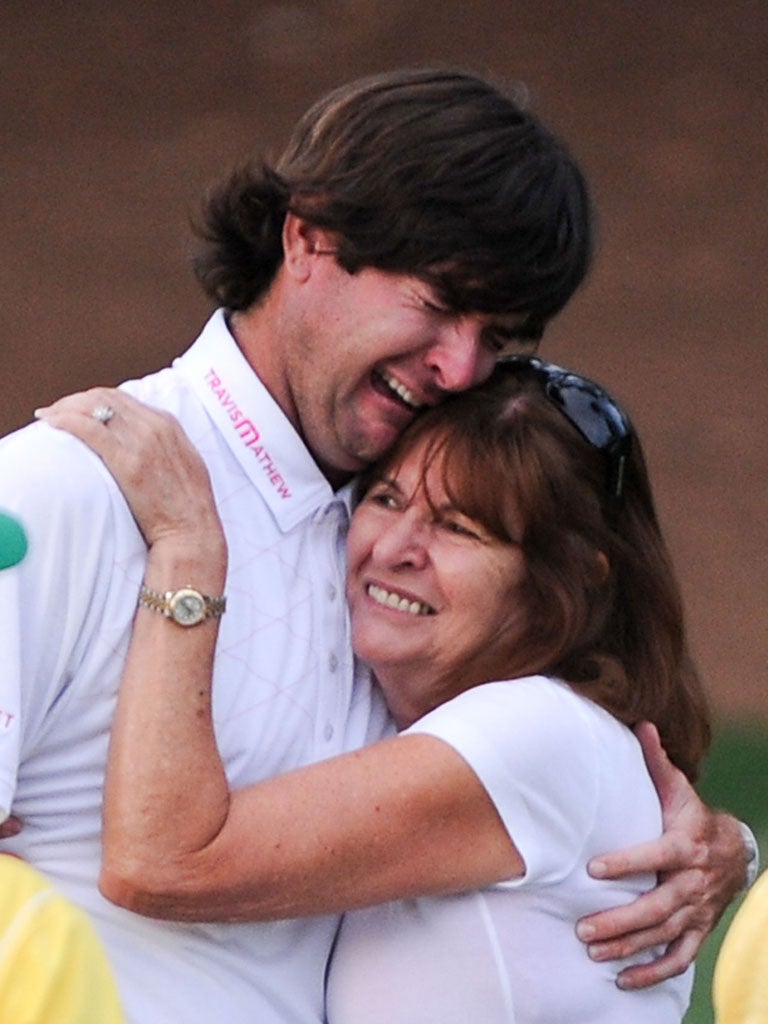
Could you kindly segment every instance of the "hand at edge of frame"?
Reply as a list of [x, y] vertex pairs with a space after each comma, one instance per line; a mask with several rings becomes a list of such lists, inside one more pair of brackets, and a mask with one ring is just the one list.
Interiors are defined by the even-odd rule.
[[738, 821], [730, 815], [710, 809], [699, 798], [689, 781], [669, 760], [660, 743], [657, 731], [651, 723], [641, 723], [636, 730], [650, 774], [661, 799], [664, 832], [658, 839], [592, 859], [588, 868], [593, 877], [610, 879], [646, 872], [658, 874], [658, 886], [628, 905], [583, 918], [577, 923], [577, 934], [588, 946], [589, 956], [598, 961], [620, 959], [653, 947], [663, 947], [665, 952], [650, 963], [627, 968], [618, 976], [619, 987], [629, 989], [645, 988], [681, 974], [690, 966], [705, 940], [733, 898], [743, 889], [748, 859]]

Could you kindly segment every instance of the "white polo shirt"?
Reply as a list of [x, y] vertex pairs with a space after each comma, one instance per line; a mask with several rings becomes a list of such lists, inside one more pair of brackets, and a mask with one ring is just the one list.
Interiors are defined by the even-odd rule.
[[402, 900], [345, 915], [329, 976], [327, 1013], [329, 1024], [467, 1024], [681, 1024], [689, 1000], [694, 970], [639, 992], [618, 990], [615, 977], [624, 966], [652, 959], [648, 951], [626, 961], [593, 962], [575, 935], [575, 923], [582, 915], [625, 904], [654, 886], [653, 876], [637, 875], [614, 881], [592, 879], [585, 868], [590, 857], [658, 837], [662, 827], [660, 806], [635, 736], [607, 712], [557, 680], [537, 676], [475, 686], [434, 710], [405, 731], [435, 736], [452, 746], [472, 768], [484, 786], [525, 863], [525, 875], [463, 896]]
[[[0, 441], [0, 506], [19, 518], [28, 534], [29, 553], [18, 566], [0, 573], [0, 804], [25, 820], [21, 835], [0, 845], [36, 865], [90, 913], [106, 945], [132, 1024], [290, 1024], [311, 1024], [322, 1020], [323, 974], [337, 919], [328, 917], [248, 925], [190, 925], [150, 921], [114, 907], [97, 894], [101, 795], [110, 724], [145, 562], [145, 546], [121, 494], [100, 460], [78, 441], [43, 424], [34, 424]], [[344, 591], [344, 546], [349, 512], [346, 494], [334, 494], [289, 422], [246, 363], [218, 311], [193, 346], [168, 369], [123, 386], [136, 397], [176, 415], [206, 461], [229, 544], [228, 609], [222, 621], [215, 666], [214, 709], [217, 739], [234, 787], [377, 740], [387, 724], [383, 704], [363, 674], [355, 683]]]

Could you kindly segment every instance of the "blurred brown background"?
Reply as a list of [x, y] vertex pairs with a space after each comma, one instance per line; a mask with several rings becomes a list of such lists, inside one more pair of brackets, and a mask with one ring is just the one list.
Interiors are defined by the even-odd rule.
[[720, 714], [768, 717], [767, 558], [766, 360], [768, 240], [765, 176], [768, 165], [768, 8], [763, 0], [650, 0], [636, 4], [589, 0], [528, 5], [507, 0], [307, 0], [303, 3], [94, 0], [3, 0], [0, 10], [0, 340], [4, 364], [0, 433], [26, 422], [33, 408], [70, 389], [122, 380], [160, 367], [192, 341], [209, 310], [187, 267], [187, 223], [202, 189], [255, 149], [274, 148], [303, 108], [322, 91], [357, 75], [405, 64], [453, 65], [525, 82], [533, 105], [570, 143], [592, 180], [602, 226], [599, 260], [589, 284], [550, 331], [543, 353], [601, 378], [624, 399], [645, 436], [661, 512], [682, 577], [696, 652]]

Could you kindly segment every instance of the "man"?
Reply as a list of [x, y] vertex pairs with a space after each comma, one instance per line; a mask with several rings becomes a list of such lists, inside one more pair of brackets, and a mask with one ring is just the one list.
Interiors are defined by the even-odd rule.
[[[178, 417], [206, 460], [229, 545], [228, 609], [222, 620], [215, 685], [217, 735], [232, 785], [241, 785], [375, 739], [382, 729], [382, 709], [364, 681], [354, 681], [343, 592], [343, 547], [350, 476], [386, 451], [421, 408], [486, 379], [500, 353], [539, 338], [547, 320], [561, 309], [588, 271], [591, 244], [589, 202], [583, 178], [567, 151], [538, 121], [490, 84], [470, 75], [416, 70], [352, 83], [320, 101], [300, 122], [276, 168], [261, 166], [234, 176], [208, 203], [197, 275], [221, 308], [174, 367], [125, 386], [135, 396]], [[0, 742], [0, 805], [13, 808], [26, 826], [7, 846], [40, 868], [91, 913], [110, 955], [131, 1022], [315, 1022], [322, 1017], [323, 971], [337, 921], [331, 918], [224, 926], [159, 923], [118, 910], [99, 896], [99, 805], [111, 716], [137, 600], [182, 622], [190, 601], [208, 615], [221, 615], [220, 595], [204, 593], [205, 581], [167, 581], [168, 592], [141, 591], [146, 547], [120, 495], [101, 463], [70, 438], [38, 424], [6, 439], [0, 449], [1, 501], [29, 532], [29, 553], [0, 579], [0, 640], [9, 659], [2, 678], [3, 732]], [[680, 969], [741, 879], [745, 861], [736, 823], [703, 812], [686, 789], [691, 826], [676, 828], [644, 855], [651, 870], [689, 867], [696, 860], [708, 873], [683, 872], [637, 909], [599, 920], [593, 939], [630, 931], [618, 943], [678, 941], [677, 949], [659, 971]], [[94, 400], [93, 416], [108, 430], [111, 411]]]

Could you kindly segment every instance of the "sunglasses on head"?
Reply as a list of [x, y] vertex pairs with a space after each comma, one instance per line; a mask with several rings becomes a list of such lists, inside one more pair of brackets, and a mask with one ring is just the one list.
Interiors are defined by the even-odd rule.
[[498, 368], [521, 377], [533, 378], [540, 383], [543, 392], [549, 401], [556, 406], [586, 441], [605, 456], [607, 468], [607, 509], [609, 517], [615, 521], [622, 504], [625, 466], [631, 450], [633, 431], [629, 418], [609, 393], [593, 381], [578, 374], [535, 357], [512, 356], [499, 361]]

